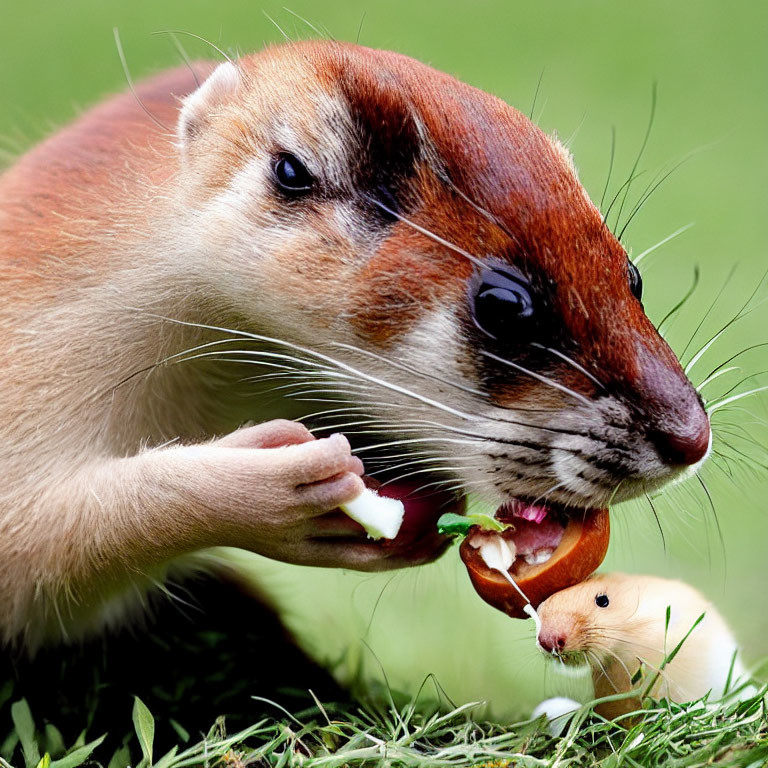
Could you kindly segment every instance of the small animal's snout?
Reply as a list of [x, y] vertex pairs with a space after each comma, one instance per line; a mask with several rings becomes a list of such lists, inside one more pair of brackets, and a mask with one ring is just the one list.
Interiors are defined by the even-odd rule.
[[666, 464], [674, 466], [689, 466], [697, 463], [706, 456], [709, 449], [711, 435], [710, 424], [705, 415], [702, 421], [693, 432], [657, 431], [651, 433], [650, 438], [662, 459]]
[[559, 653], [565, 648], [566, 638], [562, 632], [558, 632], [551, 630], [542, 630], [538, 636], [538, 643], [544, 652], [549, 653]]

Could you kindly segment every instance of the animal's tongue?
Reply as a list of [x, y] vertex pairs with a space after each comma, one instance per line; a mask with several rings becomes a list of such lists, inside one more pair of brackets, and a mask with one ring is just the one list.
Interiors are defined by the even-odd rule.
[[555, 550], [562, 540], [564, 533], [563, 525], [553, 520], [546, 520], [538, 524], [522, 518], [515, 524], [515, 530], [512, 536], [517, 554], [521, 556], [536, 554], [546, 550]]
[[532, 504], [515, 499], [513, 499], [500, 507], [496, 515], [498, 519], [502, 520], [510, 518], [521, 518], [528, 521], [536, 523], [541, 523], [547, 516], [549, 512], [549, 508], [544, 505]]
[[513, 499], [503, 505], [497, 511], [496, 516], [499, 520], [513, 524], [514, 532], [508, 535], [514, 542], [516, 554], [520, 556], [535, 555], [546, 552], [547, 556], [556, 549], [563, 537], [564, 531], [564, 525], [554, 518], [549, 516], [551, 510], [547, 505], [533, 504], [521, 500]]

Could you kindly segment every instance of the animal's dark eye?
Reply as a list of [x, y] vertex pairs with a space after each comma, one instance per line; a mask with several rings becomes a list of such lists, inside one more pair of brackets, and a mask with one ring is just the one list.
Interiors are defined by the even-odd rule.
[[294, 197], [309, 193], [314, 186], [315, 180], [301, 161], [293, 155], [288, 153], [281, 153], [276, 157], [273, 167], [274, 177], [280, 190], [285, 194]]
[[642, 278], [638, 269], [635, 265], [630, 262], [629, 265], [629, 285], [632, 293], [638, 301], [642, 301], [643, 285]]
[[603, 608], [608, 607], [610, 602], [608, 596], [605, 594], [598, 594], [595, 598], [595, 603], [598, 607]]
[[481, 276], [480, 283], [475, 292], [473, 299], [472, 314], [475, 324], [484, 332], [495, 339], [515, 338], [520, 336], [522, 324], [531, 324], [535, 309], [528, 282], [523, 277], [498, 269], [487, 269]]

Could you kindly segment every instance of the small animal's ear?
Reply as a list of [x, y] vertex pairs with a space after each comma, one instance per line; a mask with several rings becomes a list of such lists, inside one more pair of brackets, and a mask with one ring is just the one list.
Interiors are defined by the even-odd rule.
[[236, 65], [228, 61], [219, 65], [200, 87], [184, 99], [177, 126], [177, 136], [180, 145], [184, 151], [204, 129], [209, 122], [211, 114], [215, 109], [234, 95], [240, 86], [242, 78], [241, 74]]

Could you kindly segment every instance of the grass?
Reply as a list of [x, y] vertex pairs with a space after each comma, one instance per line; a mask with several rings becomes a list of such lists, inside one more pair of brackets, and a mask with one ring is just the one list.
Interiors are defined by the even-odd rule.
[[[692, 768], [696, 766], [741, 766], [752, 768], [768, 765], [768, 726], [765, 699], [768, 687], [764, 687], [752, 697], [733, 703], [699, 701], [683, 705], [649, 699], [645, 707], [613, 723], [594, 713], [594, 706], [605, 699], [589, 702], [576, 712], [562, 736], [551, 736], [542, 719], [503, 725], [474, 719], [478, 704], [469, 703], [443, 711], [427, 712], [413, 700], [397, 707], [393, 696], [348, 710], [321, 704], [293, 714], [275, 704], [275, 713], [236, 733], [227, 734], [225, 719], [219, 719], [199, 742], [179, 745], [162, 755], [153, 754], [154, 717], [140, 699], [135, 700], [133, 712], [134, 736], [111, 755], [98, 754], [103, 736], [86, 743], [84, 733], [67, 748], [54, 724], [39, 730], [24, 699], [10, 707], [14, 726], [0, 749], [0, 764], [6, 768], [74, 768], [96, 761], [111, 768], [134, 765], [138, 768], [186, 768], [194, 766], [241, 768], [248, 765], [341, 768], [345, 766], [499, 766], [582, 766], [586, 768], [629, 766], [664, 766], [668, 768]], [[138, 758], [131, 763], [131, 750]]]

